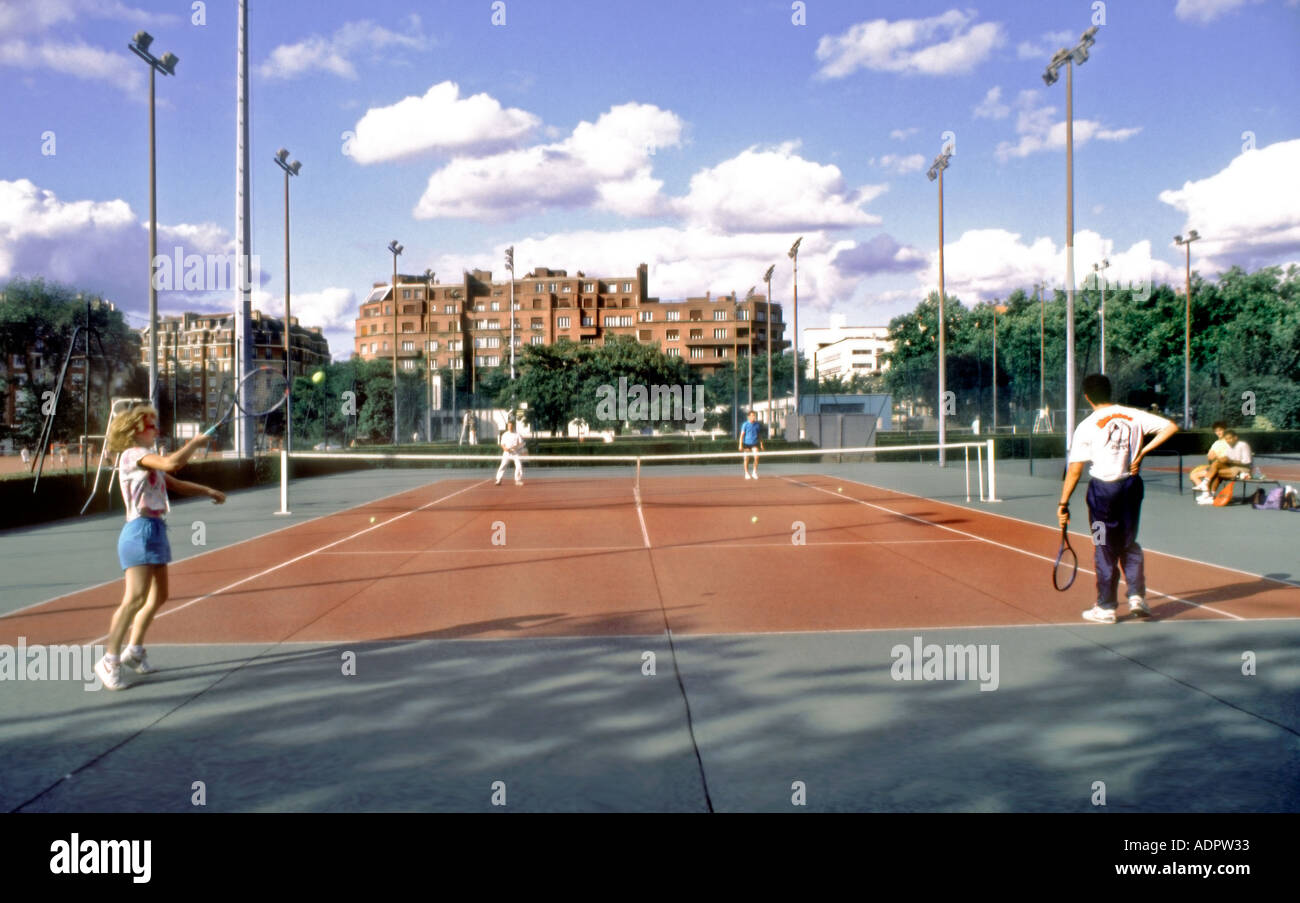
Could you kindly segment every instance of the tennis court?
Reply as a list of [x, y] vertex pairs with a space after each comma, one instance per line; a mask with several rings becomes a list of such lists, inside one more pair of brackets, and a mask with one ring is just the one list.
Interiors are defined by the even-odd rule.
[[[1300, 516], [1221, 508], [1212, 527], [1254, 531], [1247, 550], [1205, 540], [1205, 512], [1166, 490], [1148, 493], [1142, 532], [1152, 617], [1101, 627], [1078, 618], [1094, 599], [1089, 535], [1076, 532], [1080, 577], [1064, 594], [1051, 589], [1056, 483], [993, 469], [982, 451], [951, 446], [941, 468], [930, 451], [766, 456], [758, 481], [742, 480], [739, 459], [527, 460], [524, 485], [494, 484], [495, 460], [294, 455], [292, 491], [293, 517], [274, 518], [278, 489], [237, 492], [224, 507], [185, 502], [172, 512], [171, 598], [148, 635], [152, 660], [163, 670], [118, 693], [86, 692], [77, 681], [0, 682], [11, 720], [0, 732], [7, 767], [0, 791], [6, 809], [28, 811], [190, 810], [191, 783], [203, 780], [210, 809], [488, 811], [498, 781], [512, 810], [789, 811], [801, 783], [808, 808], [823, 811], [1089, 811], [1095, 781], [1107, 784], [1110, 808], [1128, 811], [1297, 811], [1300, 764], [1300, 674], [1291, 651], [1300, 637], [1300, 580], [1293, 548]], [[107, 517], [17, 533], [4, 546], [37, 573], [63, 573], [57, 594], [35, 578], [7, 585], [0, 644], [96, 644], [122, 594], [111, 551], [121, 520]], [[921, 668], [930, 647], [960, 649], [932, 671]], [[208, 545], [188, 543], [201, 519]]]

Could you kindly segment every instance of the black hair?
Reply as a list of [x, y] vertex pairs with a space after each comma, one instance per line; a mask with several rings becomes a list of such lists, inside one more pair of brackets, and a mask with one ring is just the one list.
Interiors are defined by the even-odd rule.
[[1082, 387], [1084, 395], [1092, 402], [1099, 405], [1111, 402], [1112, 398], [1111, 394], [1112, 390], [1110, 380], [1104, 374], [1094, 373], [1085, 376]]

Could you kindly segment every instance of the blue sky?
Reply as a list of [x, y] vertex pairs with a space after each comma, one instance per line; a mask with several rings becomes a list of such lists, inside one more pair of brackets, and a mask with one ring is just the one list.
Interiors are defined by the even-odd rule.
[[[294, 313], [325, 330], [337, 357], [349, 355], [356, 304], [391, 269], [388, 240], [405, 244], [400, 270], [458, 280], [462, 268], [502, 270], [502, 249], [514, 244], [519, 274], [539, 265], [621, 276], [647, 262], [652, 293], [666, 299], [747, 289], [774, 263], [773, 300], [789, 300], [791, 242], [804, 235], [799, 262], [800, 326], [881, 324], [913, 306], [937, 281], [937, 189], [924, 173], [951, 131], [957, 150], [945, 175], [945, 271], [948, 290], [969, 304], [1042, 281], [1064, 285], [1065, 79], [1048, 88], [1040, 78], [1053, 52], [1099, 25], [1090, 59], [1074, 71], [1076, 273], [1107, 255], [1118, 282], [1181, 280], [1183, 253], [1171, 236], [1195, 227], [1205, 238], [1192, 248], [1198, 273], [1300, 260], [1300, 7], [1295, 0], [1145, 0], [957, 5], [939, 2], [673, 2], [335, 3], [250, 0], [253, 244], [264, 277], [254, 302], [273, 316], [283, 312], [282, 177], [271, 158], [284, 145], [304, 166], [292, 185]], [[0, 278], [41, 275], [108, 295], [143, 326], [148, 294], [147, 68], [125, 46], [141, 27], [180, 59], [175, 78], [158, 78], [159, 252], [214, 254], [234, 251], [236, 1], [0, 0], [0, 72], [5, 129], [0, 134]], [[226, 309], [230, 293], [163, 291], [162, 311]]]

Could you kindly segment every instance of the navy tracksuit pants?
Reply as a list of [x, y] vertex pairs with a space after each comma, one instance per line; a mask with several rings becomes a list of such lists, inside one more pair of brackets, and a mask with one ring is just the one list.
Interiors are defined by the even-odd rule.
[[1114, 610], [1117, 606], [1117, 589], [1121, 567], [1125, 577], [1129, 595], [1146, 596], [1143, 552], [1137, 540], [1141, 506], [1144, 496], [1144, 486], [1140, 476], [1130, 475], [1116, 481], [1106, 482], [1095, 479], [1090, 480], [1086, 496], [1094, 547], [1098, 607]]

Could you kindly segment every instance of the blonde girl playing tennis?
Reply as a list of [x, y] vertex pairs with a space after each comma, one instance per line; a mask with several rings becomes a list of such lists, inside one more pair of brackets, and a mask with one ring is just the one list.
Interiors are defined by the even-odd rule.
[[[158, 415], [153, 406], [139, 404], [111, 422], [106, 441], [110, 452], [121, 453], [118, 462], [119, 480], [126, 507], [126, 523], [118, 539], [118, 555], [126, 578], [123, 599], [112, 618], [105, 655], [94, 668], [105, 687], [112, 690], [124, 688], [120, 665], [124, 663], [143, 675], [157, 670], [150, 665], [143, 645], [145, 634], [157, 611], [168, 598], [168, 563], [172, 559], [164, 517], [169, 510], [168, 491], [180, 495], [207, 495], [217, 504], [225, 502], [225, 495], [218, 490], [174, 478], [171, 473], [181, 468], [210, 436], [200, 434], [169, 455], [161, 456], [152, 451], [158, 435]], [[129, 630], [129, 643], [122, 649]]]

